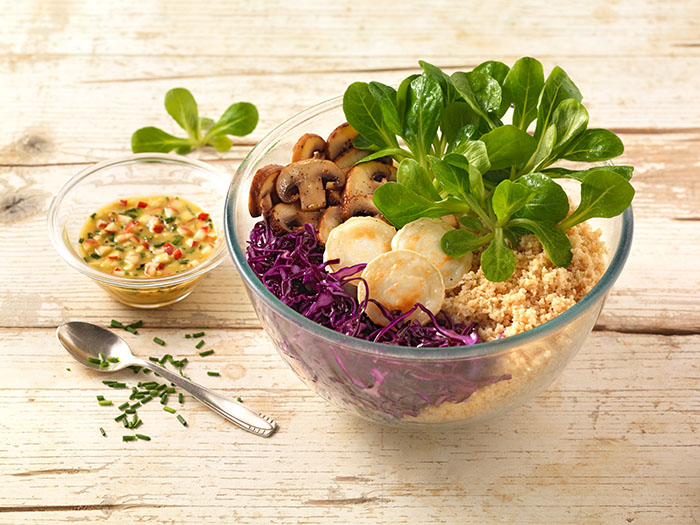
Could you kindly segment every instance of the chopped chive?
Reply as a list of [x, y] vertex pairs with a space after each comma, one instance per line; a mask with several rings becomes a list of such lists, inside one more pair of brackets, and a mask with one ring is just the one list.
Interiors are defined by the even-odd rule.
[[109, 406], [113, 404], [111, 400], [101, 400], [98, 402], [100, 406]]
[[118, 389], [127, 387], [126, 383], [119, 382], [113, 381], [109, 382], [109, 384], [103, 381], [103, 383], [107, 384], [108, 387]]
[[101, 362], [99, 359], [91, 357], [88, 357], [88, 362], [94, 364], [98, 364], [98, 366]]
[[81, 244], [84, 242], [84, 238], [81, 237], [81, 239], [80, 237], [78, 241], [80, 245]]
[[175, 393], [176, 389], [172, 387], [169, 387], [165, 389], [164, 392], [168, 394], [173, 393]]
[[96, 215], [96, 213], [92, 213], [90, 216], [91, 219], [95, 219]]
[[136, 409], [142, 405], [142, 403], [141, 402], [137, 402], [130, 406], [131, 409]]
[[91, 256], [89, 257], [92, 257], [94, 259], [99, 259], [102, 257], [99, 255], [94, 253], [89, 255]]
[[130, 407], [130, 408], [125, 409], [124, 412], [126, 414], [135, 414], [136, 412], [136, 410]]
[[193, 338], [197, 338], [202, 337], [205, 335], [205, 332], [202, 331], [202, 332], [193, 333], [192, 336]]
[[141, 386], [145, 388], [150, 390], [156, 388], [158, 385], [158, 383], [154, 381], [148, 381], [150, 382], [139, 383], [139, 386]]
[[67, 369], [65, 370], [70, 372], [72, 370], [69, 368], [65, 368]]
[[130, 400], [134, 399], [138, 391], [139, 390], [135, 387], [132, 387], [132, 392], [130, 396], [129, 397]]
[[106, 438], [106, 433], [104, 429], [101, 427], [99, 427], [100, 432], [104, 438], [105, 436]]
[[133, 429], [135, 429], [139, 427], [142, 423], [142, 420], [140, 419], [138, 419], [132, 426]]
[[126, 418], [122, 419], [123, 426], [126, 428], [130, 428], [128, 427], [130, 426]]
[[112, 319], [110, 325], [111, 327], [116, 328], [124, 328], [124, 325], [120, 322], [114, 319]]
[[164, 405], [166, 404], [168, 399], [168, 395], [167, 394], [163, 394], [161, 397], [160, 403]]
[[200, 340], [195, 347], [196, 349], [200, 349], [201, 347], [205, 345], [205, 341], [204, 340]]
[[105, 399], [103, 395], [97, 395], [96, 397], [98, 401], [101, 401]]
[[191, 338], [191, 334], [185, 334], [185, 335], [184, 337], [188, 339]]
[[127, 331], [133, 334], [138, 334], [137, 330], [134, 328], [130, 326], [126, 326], [125, 329]]
[[[160, 364], [165, 364], [166, 362], [167, 361], [172, 359], [172, 355], [170, 354], [166, 354], [162, 356], [159, 361]], [[158, 344], [160, 344], [159, 342]]]
[[181, 415], [177, 415], [177, 418], [180, 423], [184, 426], [188, 426], [187, 422], [186, 421]]
[[154, 337], [153, 340], [156, 344], [163, 346], [165, 346], [165, 341], [157, 337]]
[[184, 397], [182, 393], [179, 393], [178, 398], [180, 404], [183, 404], [184, 402]]
[[119, 411], [120, 410], [123, 410], [129, 407], [129, 403], [128, 401], [118, 406]]
[[219, 372], [211, 371], [207, 371], [207, 375], [210, 376], [216, 377], [220, 376], [220, 374]]
[[130, 327], [134, 328], [138, 328], [142, 326], [143, 325], [143, 321], [142, 320], [138, 320], [128, 325]]
[[173, 414], [176, 413], [176, 410], [170, 407], [164, 405], [163, 410]]
[[98, 353], [98, 357], [100, 361], [100, 362], [104, 362], [105, 360], [104, 354], [101, 352]]
[[150, 374], [152, 371], [149, 369], [144, 369], [143, 372], [145, 374]]
[[109, 362], [113, 363], [117, 363], [121, 360], [117, 357], [110, 357], [106, 360]]
[[214, 350], [212, 349], [210, 349], [199, 353], [200, 357], [205, 357], [214, 354]]
[[147, 441], [150, 441], [151, 439], [148, 435], [138, 434], [138, 433], [134, 435], [139, 439]]
[[138, 373], [141, 369], [142, 367], [137, 365], [132, 365], [127, 368], [130, 368], [135, 374]]
[[243, 401], [241, 397], [237, 397], [237, 401], [240, 403], [243, 403]]
[[117, 422], [120, 421], [125, 418], [126, 418], [126, 414], [123, 413], [113, 419]]
[[141, 401], [140, 401], [142, 405], [148, 402], [153, 399], [153, 396], [149, 395], [148, 395], [143, 398], [142, 397]]
[[153, 356], [149, 356], [149, 360], [153, 362], [158, 362], [160, 361], [159, 358]]
[[99, 366], [100, 369], [104, 369], [109, 367], [109, 362], [105, 361], [102, 361]]
[[122, 439], [123, 439], [124, 442], [129, 441], [135, 441], [137, 438], [135, 436], [129, 435], [123, 435]]
[[160, 384], [153, 390], [158, 391], [159, 391], [165, 388], [166, 388], [166, 384]]

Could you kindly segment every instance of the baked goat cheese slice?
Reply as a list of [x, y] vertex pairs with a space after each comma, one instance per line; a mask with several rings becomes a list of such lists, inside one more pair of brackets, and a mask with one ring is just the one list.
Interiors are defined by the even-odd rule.
[[473, 254], [469, 253], [459, 258], [453, 258], [445, 254], [440, 243], [443, 235], [454, 228], [441, 219], [435, 218], [421, 218], [407, 224], [399, 230], [393, 238], [391, 244], [393, 250], [409, 250], [414, 251], [424, 256], [438, 268], [443, 277], [445, 288], [448, 290], [458, 285], [463, 275], [471, 268]]
[[391, 250], [391, 240], [396, 233], [396, 229], [382, 220], [372, 217], [353, 217], [331, 230], [325, 245], [324, 261], [339, 259], [338, 263], [330, 265], [331, 269], [335, 271], [358, 264], [363, 264], [367, 263], [376, 257]]
[[[442, 276], [438, 268], [425, 257], [414, 251], [406, 250], [393, 250], [376, 257], [369, 262], [360, 276], [366, 281], [367, 287], [360, 283], [357, 288], [358, 301], [362, 303], [367, 295], [381, 304], [390, 311], [398, 310], [403, 313], [407, 312], [419, 303], [426, 307], [431, 313], [436, 314], [441, 310], [445, 297], [445, 288]], [[385, 326], [389, 322], [375, 303], [369, 301], [365, 313], [378, 325]], [[431, 318], [423, 309], [417, 309], [408, 319], [417, 320], [423, 325]]]

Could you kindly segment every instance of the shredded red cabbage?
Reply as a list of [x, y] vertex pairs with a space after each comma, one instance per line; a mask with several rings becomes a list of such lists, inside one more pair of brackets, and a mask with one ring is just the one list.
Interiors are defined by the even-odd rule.
[[[443, 310], [434, 316], [424, 305], [416, 304], [409, 312], [390, 311], [375, 301], [385, 317], [390, 320], [386, 327], [378, 326], [364, 313], [367, 303], [367, 298], [361, 303], [345, 290], [350, 283], [366, 287], [366, 283], [359, 275], [365, 265], [355, 265], [333, 273], [327, 271], [328, 265], [339, 261], [323, 261], [323, 249], [318, 242], [315, 229], [312, 224], [306, 224], [304, 231], [276, 235], [265, 221], [260, 221], [253, 227], [246, 252], [247, 261], [255, 273], [269, 290], [286, 305], [315, 322], [344, 334], [371, 341], [395, 345], [415, 347], [441, 347], [471, 345], [479, 342], [474, 323], [465, 324], [455, 323]], [[419, 308], [429, 315], [431, 321], [424, 326], [415, 320], [406, 320]]]

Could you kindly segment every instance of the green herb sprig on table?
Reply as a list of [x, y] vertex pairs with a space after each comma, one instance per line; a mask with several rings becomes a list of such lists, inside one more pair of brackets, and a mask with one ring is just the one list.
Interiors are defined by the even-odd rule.
[[167, 92], [165, 98], [165, 108], [171, 116], [187, 133], [187, 138], [176, 137], [156, 127], [146, 127], [138, 129], [132, 136], [131, 141], [133, 153], [150, 152], [156, 152], [167, 153], [174, 150], [179, 154], [187, 154], [194, 148], [206, 146], [214, 146], [219, 152], [227, 151], [234, 145], [229, 135], [244, 136], [252, 132], [258, 123], [258, 111], [253, 104], [246, 102], [233, 103], [217, 121], [199, 116], [197, 104], [193, 96], [186, 88], [176, 88]]
[[[515, 272], [515, 250], [522, 234], [535, 233], [554, 265], [568, 267], [572, 260], [572, 245], [565, 231], [593, 217], [611, 218], [620, 214], [630, 205], [635, 193], [630, 183], [632, 166], [597, 166], [580, 171], [551, 166], [560, 159], [585, 162], [600, 162], [619, 156], [625, 150], [620, 139], [608, 129], [587, 129], [589, 117], [578, 88], [563, 70], [556, 66], [545, 80], [542, 64], [534, 58], [520, 58], [511, 68], [497, 60], [482, 63], [469, 72], [457, 72], [451, 75], [426, 62], [419, 62], [424, 72], [406, 77], [397, 89], [377, 82], [350, 84], [343, 97], [343, 108], [347, 120], [359, 133], [354, 146], [375, 151], [360, 163], [391, 155], [399, 164], [396, 182], [387, 182], [374, 191], [373, 200], [380, 212], [398, 228], [421, 217], [442, 217], [454, 213], [461, 226], [444, 234], [440, 246], [448, 256], [459, 257], [485, 246], [480, 265], [487, 280], [505, 281]], [[556, 178], [570, 178], [581, 183], [581, 200], [576, 210], [569, 216], [569, 200]], [[512, 106], [511, 125], [501, 121]]]

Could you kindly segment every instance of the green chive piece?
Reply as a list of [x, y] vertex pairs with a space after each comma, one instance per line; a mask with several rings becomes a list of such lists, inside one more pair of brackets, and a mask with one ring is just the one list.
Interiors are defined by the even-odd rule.
[[240, 403], [243, 403], [243, 401], [241, 397], [237, 397], [237, 401]]
[[148, 435], [138, 434], [138, 433], [134, 435], [139, 439], [147, 441], [150, 441], [151, 439]]
[[172, 387], [169, 387], [165, 389], [164, 392], [168, 394], [173, 393], [175, 393], [176, 389]]
[[215, 353], [213, 349], [211, 349], [204, 351], [199, 353], [199, 354], [201, 357], [205, 357], [211, 355]]
[[132, 323], [127, 326], [134, 328], [138, 328], [142, 326], [143, 325], [143, 321], [142, 320], [138, 320], [138, 321]]
[[167, 404], [168, 396], [167, 394], [163, 394], [161, 397], [160, 403], [163, 405]]
[[154, 381], [148, 381], [150, 382], [139, 383], [139, 386], [141, 386], [147, 389], [153, 389], [157, 387], [158, 385], [158, 383]]
[[98, 402], [100, 406], [110, 406], [114, 403], [110, 400], [101, 400]]
[[114, 319], [112, 319], [110, 323], [110, 326], [114, 328], [124, 328], [124, 325], [120, 322]]
[[101, 401], [105, 399], [103, 395], [97, 395], [96, 397], [98, 401]]
[[209, 371], [207, 373], [208, 376], [219, 377], [220, 375], [220, 373], [219, 372]]
[[202, 331], [202, 332], [193, 333], [192, 336], [193, 338], [197, 338], [202, 337], [205, 335], [205, 332]]
[[117, 382], [116, 381], [110, 380], [103, 380], [102, 383], [109, 387], [110, 387]]
[[104, 438], [105, 436], [106, 438], [106, 433], [104, 429], [101, 427], [99, 427], [100, 432]]
[[99, 359], [91, 357], [89, 357], [88, 360], [88, 362], [94, 364], [98, 364], [98, 366], [101, 362]]
[[[122, 388], [126, 388], [127, 386], [126, 384], [121, 382], [111, 381], [109, 385], [108, 383], [107, 386], [111, 388], [119, 389]], [[106, 384], [107, 383], [103, 382], [104, 383]]]
[[191, 334], [185, 334], [185, 335], [184, 337], [188, 339], [191, 338]]
[[132, 365], [127, 368], [130, 368], [135, 374], [138, 373], [141, 369], [142, 367], [137, 365]]
[[109, 362], [105, 361], [102, 361], [99, 366], [100, 369], [104, 369], [109, 367]]
[[135, 436], [129, 435], [123, 435], [122, 438], [124, 442], [131, 441], [135, 441], [137, 438]]
[[143, 372], [145, 374], [150, 374], [152, 371], [149, 369], [144, 369]]
[[149, 356], [149, 360], [153, 362], [159, 363], [160, 362], [159, 358], [153, 356]]
[[70, 372], [72, 370], [69, 368], [65, 368], [67, 369], [65, 370]]
[[180, 423], [184, 426], [188, 426], [187, 422], [186, 421], [181, 415], [177, 415], [177, 418]]
[[131, 409], [136, 409], [142, 405], [142, 403], [141, 402], [137, 402], [130, 406]]
[[163, 410], [168, 412], [172, 414], [176, 413], [176, 410], [170, 407], [164, 405]]
[[153, 340], [156, 344], [163, 346], [165, 346], [165, 341], [157, 337], [154, 337]]
[[115, 418], [113, 419], [117, 422], [120, 421], [125, 418], [126, 418], [126, 415], [123, 413], [121, 414]]
[[122, 419], [123, 426], [126, 428], [129, 428], [129, 424], [126, 418], [124, 419]]
[[136, 410], [130, 407], [130, 408], [125, 409], [124, 412], [126, 414], [135, 414]]
[[142, 420], [140, 419], [138, 419], [132, 426], [133, 429], [135, 429], [139, 427], [142, 423]]
[[105, 361], [104, 353], [100, 352], [98, 354], [98, 357], [101, 362]]
[[129, 332], [136, 335], [138, 334], [138, 331], [134, 328], [131, 326], [127, 326], [123, 328]]
[[166, 388], [166, 384], [162, 384], [158, 385], [155, 389], [157, 391], [159, 391], [165, 388]]
[[140, 401], [142, 405], [148, 402], [154, 398], [150, 395], [148, 395], [143, 398], [142, 397], [141, 401]]
[[113, 363], [117, 363], [121, 360], [117, 357], [110, 357], [106, 360], [109, 362]]
[[204, 340], [200, 340], [195, 347], [197, 349], [199, 349], [205, 345], [205, 341]]
[[129, 407], [129, 403], [128, 401], [118, 406], [119, 411], [120, 410], [123, 410]]
[[178, 398], [180, 404], [183, 404], [184, 402], [184, 397], [182, 393], [179, 393]]
[[165, 364], [168, 360], [172, 359], [172, 355], [170, 354], [166, 354], [162, 356], [159, 361], [160, 364]]

